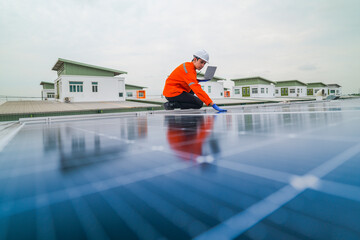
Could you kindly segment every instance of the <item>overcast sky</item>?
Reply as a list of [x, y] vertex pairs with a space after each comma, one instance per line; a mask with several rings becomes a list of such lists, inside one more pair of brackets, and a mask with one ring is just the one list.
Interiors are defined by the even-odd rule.
[[218, 67], [215, 75], [228, 79], [227, 86], [231, 85], [230, 78], [236, 78], [258, 76], [274, 81], [297, 79], [306, 83], [311, 82], [337, 83], [343, 86], [343, 93], [360, 92], [360, 0], [316, 0], [312, 1], [296, 0], [199, 0], [195, 1], [185, 0], [79, 0], [75, 1], [69, 0], [56, 1], [48, 0], [0, 0], [0, 95], [33, 96], [40, 96], [40, 81], [53, 82], [57, 77], [56, 72], [51, 70], [58, 58], [63, 58], [104, 67], [127, 71], [126, 83], [147, 86], [150, 94], [161, 94], [166, 78], [176, 66], [186, 61], [190, 61], [193, 53], [199, 49], [206, 49], [210, 55], [210, 64]]

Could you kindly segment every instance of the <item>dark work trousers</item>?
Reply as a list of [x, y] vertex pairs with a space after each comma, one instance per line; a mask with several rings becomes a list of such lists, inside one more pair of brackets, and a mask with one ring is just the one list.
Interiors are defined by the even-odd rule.
[[197, 97], [195, 96], [193, 91], [189, 92], [191, 93], [184, 92], [177, 96], [173, 97], [166, 97], [167, 100], [172, 103], [175, 103], [175, 108], [188, 109], [199, 109], [203, 106], [203, 102]]

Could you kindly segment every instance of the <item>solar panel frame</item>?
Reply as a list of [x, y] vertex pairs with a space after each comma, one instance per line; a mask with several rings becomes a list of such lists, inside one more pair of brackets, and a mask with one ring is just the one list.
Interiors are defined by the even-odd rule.
[[209, 110], [180, 111], [149, 113], [104, 119], [22, 124], [12, 139], [0, 152], [0, 239], [24, 238], [53, 239], [59, 238], [134, 239], [155, 239], [159, 238], [178, 239], [281, 239], [336, 239], [340, 238], [355, 239], [360, 237], [360, 215], [354, 213], [360, 211], [360, 189], [357, 175], [360, 163], [360, 127], [357, 123], [360, 118], [360, 100], [353, 100], [247, 107], [230, 107], [228, 113], [217, 114]]

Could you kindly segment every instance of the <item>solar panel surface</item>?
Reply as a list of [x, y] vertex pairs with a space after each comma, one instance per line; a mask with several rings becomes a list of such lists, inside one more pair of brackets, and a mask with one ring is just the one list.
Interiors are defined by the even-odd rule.
[[251, 107], [230, 107], [227, 114], [214, 114], [213, 110], [171, 111], [105, 119], [58, 122], [43, 124], [25, 124], [0, 153], [0, 239], [235, 239], [360, 239], [360, 124], [360, 100], [344, 100], [339, 101]]

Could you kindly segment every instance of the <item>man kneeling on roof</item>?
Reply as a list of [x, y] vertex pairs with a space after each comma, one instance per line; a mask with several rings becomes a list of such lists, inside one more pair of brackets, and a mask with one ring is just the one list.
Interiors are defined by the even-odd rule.
[[[166, 80], [164, 89], [163, 94], [168, 101], [164, 105], [165, 110], [172, 110], [176, 108], [185, 109], [200, 109], [204, 103], [208, 106], [212, 106], [216, 110], [220, 112], [226, 112], [227, 110], [219, 108], [210, 98], [207, 94], [201, 87], [197, 79], [197, 75], [196, 70], [201, 70], [205, 64], [209, 62], [209, 54], [204, 50], [200, 50], [193, 54], [193, 58], [191, 62], [186, 62], [178, 66], [169, 76]], [[195, 93], [198, 97], [194, 96]]]

